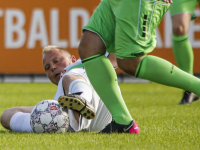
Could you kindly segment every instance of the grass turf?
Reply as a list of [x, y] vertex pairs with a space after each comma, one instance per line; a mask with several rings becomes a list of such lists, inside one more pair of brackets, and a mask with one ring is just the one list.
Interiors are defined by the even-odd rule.
[[[139, 135], [123, 134], [100, 135], [94, 132], [88, 133], [81, 132], [79, 133], [51, 134], [20, 133], [15, 133], [7, 130], [0, 126], [0, 150], [6, 150], [14, 149], [19, 150], [23, 149], [27, 150], [60, 149], [68, 149], [72, 150], [81, 149], [79, 150], [88, 149], [100, 149], [115, 150], [120, 149], [125, 150], [129, 149], [140, 150], [160, 150], [164, 149], [177, 150], [200, 150], [200, 113], [199, 109], [200, 105], [200, 101], [195, 102], [190, 105], [177, 105], [182, 95], [182, 90], [153, 83], [143, 84], [120, 84], [121, 90], [124, 98], [132, 116], [137, 121], [141, 131]], [[0, 114], [2, 114], [5, 109], [17, 106], [31, 106], [37, 104], [39, 101], [47, 99], [52, 99], [56, 90], [56, 86], [49, 84], [38, 84], [34, 83], [24, 84], [1, 83], [0, 86]]]

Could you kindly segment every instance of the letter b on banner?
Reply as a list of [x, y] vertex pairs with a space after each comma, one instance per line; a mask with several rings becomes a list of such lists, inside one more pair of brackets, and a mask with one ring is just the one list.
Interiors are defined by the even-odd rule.
[[[25, 17], [23, 12], [17, 9], [9, 9], [5, 11], [7, 12], [6, 13], [5, 30], [6, 28], [5, 33], [6, 42], [5, 44], [6, 48], [11, 49], [9, 48], [16, 49], [22, 47], [24, 45], [26, 37], [25, 31], [24, 31], [23, 27], [25, 23]], [[16, 33], [16, 37], [14, 36]]]

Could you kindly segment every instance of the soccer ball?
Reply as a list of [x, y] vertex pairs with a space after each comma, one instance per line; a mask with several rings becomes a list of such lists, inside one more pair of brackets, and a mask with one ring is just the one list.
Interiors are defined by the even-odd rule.
[[54, 100], [45, 100], [40, 102], [33, 108], [33, 109], [31, 113], [30, 122], [33, 132], [40, 133], [62, 133], [66, 132], [69, 126], [69, 117], [67, 112], [63, 111], [58, 102]]

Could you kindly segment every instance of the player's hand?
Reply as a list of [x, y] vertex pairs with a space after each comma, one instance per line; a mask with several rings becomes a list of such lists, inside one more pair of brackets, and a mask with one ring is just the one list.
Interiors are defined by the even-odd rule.
[[163, 2], [170, 3], [172, 4], [174, 2], [171, 0], [163, 0]]

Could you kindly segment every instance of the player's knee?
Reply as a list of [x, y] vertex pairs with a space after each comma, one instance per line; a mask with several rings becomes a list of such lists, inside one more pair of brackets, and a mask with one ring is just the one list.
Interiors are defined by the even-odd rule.
[[144, 56], [130, 59], [117, 59], [118, 67], [123, 71], [128, 74], [132, 76], [135, 76], [136, 71], [139, 64], [143, 57]]
[[1, 116], [1, 123], [4, 128], [9, 129], [10, 129], [10, 121], [13, 115], [18, 112], [22, 110], [19, 110], [22, 108], [19, 107], [13, 107], [15, 108], [10, 108], [4, 111], [2, 115]]
[[1, 118], [1, 123], [4, 128], [9, 129], [9, 116], [8, 118], [9, 109], [7, 110], [5, 110], [1, 116], [1, 117], [0, 120]]
[[87, 46], [83, 44], [85, 43], [81, 42], [79, 45], [78, 50], [79, 55], [81, 59], [84, 59], [88, 57], [87, 55], [88, 51], [87, 50]]
[[[118, 67], [127, 74], [131, 75], [132, 76], [136, 75], [135, 74], [136, 69], [137, 67], [136, 68], [134, 63], [130, 63], [126, 61], [125, 62], [119, 61], [121, 62], [117, 61], [118, 63]], [[125, 63], [126, 62], [128, 63]]]
[[187, 32], [183, 25], [177, 25], [173, 26], [173, 34], [176, 36], [182, 36], [187, 34]]
[[135, 68], [127, 67], [122, 66], [118, 65], [120, 69], [124, 72], [129, 75], [134, 76], [135, 74], [136, 69]]

